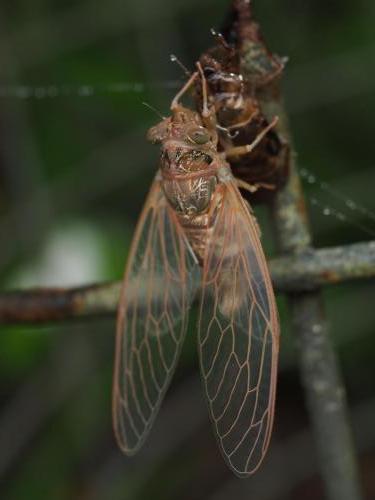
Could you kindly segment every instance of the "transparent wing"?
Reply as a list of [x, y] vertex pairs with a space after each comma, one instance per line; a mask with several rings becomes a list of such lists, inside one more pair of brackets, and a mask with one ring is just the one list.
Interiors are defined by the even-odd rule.
[[223, 200], [206, 251], [203, 269], [202, 292], [199, 323], [199, 342], [201, 370], [214, 429], [223, 455], [231, 469], [239, 476], [246, 476], [254, 472], [261, 463], [269, 443], [273, 421], [279, 336], [279, 327], [274, 295], [256, 224], [235, 186], [230, 182], [224, 185]]
[[200, 276], [200, 270], [194, 255], [176, 218], [174, 213], [167, 204], [161, 189], [159, 180], [155, 180], [148, 197], [137, 227], [126, 269], [118, 313], [113, 390], [113, 416], [115, 435], [122, 450], [128, 454], [133, 454], [141, 446], [151, 427], [174, 371], [186, 330], [189, 310]]

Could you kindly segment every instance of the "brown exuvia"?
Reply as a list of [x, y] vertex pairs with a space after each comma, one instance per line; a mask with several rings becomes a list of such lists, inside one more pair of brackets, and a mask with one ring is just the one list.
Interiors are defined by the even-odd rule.
[[[209, 101], [216, 111], [219, 136], [218, 147], [222, 151], [232, 147], [251, 143], [270, 122], [267, 109], [264, 104], [267, 100], [267, 94], [275, 92], [277, 87], [276, 82], [281, 75], [285, 61], [269, 52], [260, 34], [258, 25], [254, 22], [249, 2], [245, 0], [237, 0], [233, 2], [229, 26], [224, 31], [224, 35], [214, 33], [216, 40], [216, 44], [201, 55], [200, 60], [207, 81]], [[252, 202], [268, 200], [278, 188], [284, 184], [288, 175], [289, 146], [276, 127], [269, 130], [257, 148], [249, 154], [230, 158], [229, 162], [235, 176], [258, 188], [248, 199]], [[201, 87], [197, 85], [195, 94], [198, 110], [202, 104]]]

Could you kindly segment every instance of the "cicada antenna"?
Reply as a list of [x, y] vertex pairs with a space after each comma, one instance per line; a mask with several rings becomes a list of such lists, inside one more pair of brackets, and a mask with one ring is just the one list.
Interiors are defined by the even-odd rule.
[[191, 75], [191, 71], [189, 71], [185, 65], [178, 59], [176, 55], [172, 54], [171, 53], [170, 58], [171, 62], [175, 62], [183, 71], [186, 75], [186, 76], [190, 77]]
[[166, 117], [161, 114], [156, 108], [146, 102], [142, 102], [143, 105], [151, 110], [157, 114], [162, 120], [166, 119]]

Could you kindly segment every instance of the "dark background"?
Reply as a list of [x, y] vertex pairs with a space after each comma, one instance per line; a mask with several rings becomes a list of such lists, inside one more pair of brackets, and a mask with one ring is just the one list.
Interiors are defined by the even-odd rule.
[[[209, 28], [219, 28], [229, 2], [222, 0], [135, 0], [80, 1], [24, 0], [2, 0], [0, 10], [0, 273], [2, 289], [51, 285], [75, 285], [121, 277], [134, 225], [157, 165], [158, 149], [145, 143], [146, 130], [159, 119], [140, 103], [145, 100], [166, 114], [182, 73], [168, 58], [174, 52], [189, 67], [212, 42]], [[130, 460], [122, 455], [112, 437], [110, 401], [114, 331], [114, 318], [43, 326], [1, 327], [0, 338], [0, 495], [2, 499], [79, 500], [204, 499], [215, 500], [251, 498], [255, 500], [323, 498], [317, 460], [299, 380], [293, 338], [283, 297], [278, 300], [282, 324], [282, 342], [275, 428], [268, 456], [261, 469], [250, 480], [238, 480], [226, 469], [213, 438], [199, 380], [193, 322], [174, 381], [144, 450]], [[374, 239], [375, 229], [374, 179], [375, 43], [375, 3], [368, 0], [308, 0], [259, 0], [254, 7], [271, 49], [290, 58], [285, 72], [284, 87], [300, 167], [314, 175], [304, 182], [316, 247], [330, 246]], [[375, 283], [364, 282], [330, 287], [325, 292], [328, 319], [342, 365], [367, 499], [375, 498], [375, 383]], [[274, 252], [265, 209], [256, 207], [268, 256]]]

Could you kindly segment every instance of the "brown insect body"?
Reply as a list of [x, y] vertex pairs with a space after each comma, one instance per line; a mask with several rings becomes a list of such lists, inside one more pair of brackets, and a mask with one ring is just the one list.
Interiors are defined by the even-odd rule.
[[[248, 1], [241, 0], [233, 2], [230, 27], [225, 32], [232, 45], [228, 44], [222, 35], [216, 35], [217, 41], [216, 45], [202, 54], [200, 60], [208, 85], [210, 102], [215, 108], [219, 129], [219, 149], [222, 150], [251, 143], [270, 122], [263, 109], [261, 97], [266, 89], [273, 87], [273, 83], [282, 72], [283, 62], [267, 50], [259, 32], [258, 26], [253, 20]], [[256, 149], [249, 154], [230, 158], [230, 165], [235, 176], [250, 184], [258, 187], [257, 191], [250, 195], [250, 201], [254, 202], [268, 200], [278, 188], [284, 184], [288, 175], [288, 164], [289, 148], [276, 129], [271, 129]], [[196, 92], [198, 108], [202, 105], [199, 85]]]
[[[162, 188], [167, 199], [171, 206], [175, 211], [179, 221], [199, 261], [202, 262], [205, 249], [205, 243], [209, 237], [215, 220], [215, 215], [220, 204], [220, 196], [217, 191], [219, 170], [230, 169], [228, 164], [217, 150], [217, 135], [203, 126], [201, 116], [178, 103], [172, 108], [172, 115], [164, 120], [149, 131], [148, 138], [155, 143], [161, 143], [160, 172]], [[211, 204], [215, 194], [215, 207]]]
[[[128, 455], [135, 453], [146, 439], [172, 377], [186, 332], [190, 307], [199, 287], [200, 301], [197, 330], [201, 373], [211, 419], [220, 449], [230, 468], [241, 477], [246, 477], [258, 468], [265, 455], [271, 435], [275, 399], [279, 328], [274, 295], [256, 224], [239, 192], [226, 157], [234, 152], [230, 148], [222, 152], [217, 149], [218, 140], [215, 108], [207, 104], [207, 91], [202, 69], [198, 64], [199, 72], [194, 74], [172, 102], [171, 115], [149, 131], [148, 137], [152, 142], [161, 144], [161, 157], [158, 171], [138, 223], [127, 264], [118, 314], [113, 392], [113, 417], [115, 434], [121, 449]], [[179, 99], [200, 75], [203, 100], [202, 113], [196, 113], [180, 105]]]
[[235, 50], [238, 55], [239, 66], [246, 75], [248, 82], [258, 95], [273, 90], [273, 84], [282, 74], [285, 64], [284, 60], [269, 50], [262, 35], [259, 25], [254, 18], [251, 0], [233, 0], [230, 11], [224, 24], [222, 32], [225, 39]]

